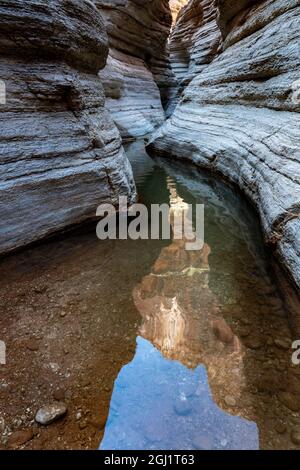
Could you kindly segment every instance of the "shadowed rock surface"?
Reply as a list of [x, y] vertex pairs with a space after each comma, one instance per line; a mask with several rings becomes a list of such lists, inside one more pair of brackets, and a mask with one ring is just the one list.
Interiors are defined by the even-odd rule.
[[176, 93], [175, 82], [168, 59], [167, 42], [170, 30], [172, 19], [168, 0], [126, 0], [122, 1], [110, 0], [98, 0], [96, 3], [106, 22], [110, 43], [110, 51], [106, 68], [99, 74], [104, 84], [107, 100], [107, 105], [123, 137], [128, 138], [141, 136], [153, 131], [158, 126], [162, 124], [165, 118], [164, 107], [168, 115], [172, 111], [168, 110], [170, 98]]
[[6, 103], [0, 106], [0, 185], [1, 207], [0, 253], [5, 253], [72, 225], [94, 218], [97, 206], [102, 202], [114, 202], [119, 193], [134, 197], [135, 191], [131, 168], [121, 145], [120, 135], [104, 105], [105, 99], [103, 88], [97, 74], [100, 68], [104, 67], [108, 52], [108, 42], [103, 20], [92, 3], [81, 0], [25, 1], [16, 0], [12, 2], [1, 2], [0, 9], [0, 76], [6, 85]]
[[[254, 203], [259, 212], [266, 241], [272, 246], [293, 280], [300, 288], [299, 242], [300, 176], [299, 153], [300, 103], [297, 85], [299, 77], [300, 0], [267, 0], [261, 2], [245, 1], [236, 6], [237, 2], [219, 1], [218, 21], [222, 43], [212, 62], [198, 69], [196, 75], [185, 90], [173, 116], [153, 136], [149, 148], [164, 154], [186, 159], [197, 165], [222, 175], [231, 182], [239, 186]], [[202, 10], [199, 9], [199, 32], [203, 27]], [[180, 21], [172, 34], [180, 38]], [[195, 8], [195, 3], [191, 1], [185, 9]], [[187, 28], [184, 21], [182, 27]], [[216, 36], [212, 35], [213, 43]]]

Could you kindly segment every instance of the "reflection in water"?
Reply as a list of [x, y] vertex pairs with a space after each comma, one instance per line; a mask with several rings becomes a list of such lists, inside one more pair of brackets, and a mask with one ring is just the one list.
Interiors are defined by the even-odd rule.
[[[134, 289], [133, 294], [135, 304], [143, 319], [140, 333], [158, 347], [166, 357], [180, 361], [188, 366], [196, 367], [200, 362], [204, 362], [207, 356], [215, 356], [218, 362], [223, 364], [227, 355], [240, 354], [240, 347], [238, 338], [234, 336], [230, 328], [219, 315], [219, 306], [216, 298], [209, 288], [209, 264], [208, 260], [211, 250], [206, 243], [201, 250], [193, 251], [187, 251], [185, 248], [187, 239], [180, 240], [174, 239], [170, 245], [162, 249], [150, 275], [144, 277], [141, 284]], [[170, 192], [170, 217], [172, 228], [174, 224], [174, 214], [180, 219], [180, 211], [183, 215], [182, 222], [186, 214], [187, 206], [177, 192], [174, 182], [169, 177], [166, 184]], [[217, 339], [221, 339], [220, 344]], [[212, 357], [208, 362], [212, 362]]]
[[[131, 364], [123, 369], [116, 383], [111, 405], [111, 411], [102, 448], [120, 449], [151, 448], [151, 442], [160, 449], [222, 448], [256, 448], [258, 440], [256, 426], [240, 418], [232, 418], [213, 403], [204, 364], [193, 372], [188, 370], [185, 366], [196, 368], [200, 363], [206, 364], [211, 375], [222, 381], [222, 387], [229, 388], [233, 379], [232, 363], [238, 372], [235, 387], [235, 391], [243, 379], [242, 366], [242, 354], [239, 341], [220, 314], [218, 302], [209, 288], [209, 268], [208, 257], [211, 250], [206, 243], [201, 250], [188, 252], [185, 248], [187, 239], [173, 239], [170, 245], [162, 249], [150, 275], [144, 277], [141, 284], [134, 289], [133, 296], [135, 304], [143, 319], [140, 334], [158, 348], [165, 357], [182, 363], [166, 361], [150, 343], [139, 339], [136, 355]], [[179, 228], [179, 219], [184, 225], [188, 210], [188, 206], [178, 194], [175, 184], [169, 176], [166, 184], [170, 194], [170, 219], [173, 235]], [[185, 395], [184, 387], [188, 387], [190, 395]], [[145, 391], [147, 381], [150, 389]]]
[[115, 383], [111, 404], [110, 413], [101, 447], [102, 450], [133, 450], [148, 449], [167, 450], [220, 449], [258, 449], [258, 432], [255, 424], [240, 418], [231, 416], [223, 412], [215, 404], [210, 393], [205, 366], [199, 366], [194, 371], [187, 368], [178, 362], [168, 360], [148, 341], [139, 337], [137, 341], [137, 348], [134, 360], [122, 369]]
[[[166, 448], [170, 449], [201, 448], [236, 448], [253, 448], [259, 445], [262, 449], [281, 449], [296, 448], [291, 432], [300, 425], [300, 369], [291, 364], [292, 333], [287, 318], [287, 311], [278, 293], [272, 277], [268, 257], [264, 251], [258, 224], [252, 211], [236, 192], [203, 173], [173, 162], [148, 159], [139, 143], [130, 145], [130, 154], [141, 199], [145, 204], [170, 202], [170, 221], [174, 212], [185, 212], [186, 204], [205, 203], [205, 244], [200, 251], [185, 251], [186, 241], [174, 239], [168, 246], [164, 243], [150, 271], [133, 289], [132, 296], [141, 319], [137, 352], [133, 361], [122, 369], [115, 385], [110, 412], [102, 448]], [[183, 392], [176, 395], [176, 390], [181, 390], [182, 377], [186, 378], [185, 383], [193, 383], [202, 390], [198, 397], [194, 392], [190, 407], [189, 396]], [[293, 324], [299, 324], [299, 303], [295, 302], [292, 315]], [[237, 431], [241, 441], [233, 441], [227, 436]], [[187, 438], [178, 430], [177, 419], [185, 430]], [[161, 425], [161, 417], [166, 417], [166, 426]], [[210, 412], [205, 414], [208, 405]]]

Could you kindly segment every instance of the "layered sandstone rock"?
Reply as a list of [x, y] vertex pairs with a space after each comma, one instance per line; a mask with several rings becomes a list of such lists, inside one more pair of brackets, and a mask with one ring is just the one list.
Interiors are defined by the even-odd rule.
[[172, 20], [168, 0], [97, 0], [96, 4], [106, 22], [110, 43], [110, 52], [106, 68], [100, 73], [105, 89], [107, 100], [107, 106], [124, 138], [131, 138], [147, 134], [163, 123], [165, 118], [164, 107], [168, 111], [168, 104], [171, 96], [176, 92], [175, 83], [168, 60], [167, 43]]
[[218, 12], [214, 0], [191, 0], [180, 12], [175, 26], [170, 37], [169, 43], [171, 63], [173, 70], [178, 81], [182, 85], [187, 84], [194, 77], [203, 70], [204, 67], [212, 61], [216, 54], [221, 40], [221, 35], [219, 27], [217, 23], [217, 16]]
[[188, 2], [188, 0], [170, 0], [169, 3], [172, 15], [173, 22], [173, 26], [175, 25], [179, 14], [181, 10]]
[[[300, 287], [299, 239], [300, 187], [300, 114], [299, 90], [297, 86], [300, 72], [299, 50], [300, 32], [300, 0], [269, 0], [236, 2], [223, 0], [219, 2], [218, 21], [222, 43], [213, 61], [201, 68], [186, 89], [172, 117], [152, 138], [150, 149], [190, 161], [199, 166], [221, 174], [242, 189], [253, 202], [259, 211], [266, 240], [274, 248], [296, 284]], [[190, 2], [189, 6], [194, 9], [194, 2]], [[200, 19], [199, 30], [204, 25]]]
[[105, 100], [103, 88], [97, 74], [105, 64], [108, 52], [108, 43], [103, 20], [92, 3], [84, 0], [16, 0], [12, 2], [0, 2], [0, 77], [6, 84], [6, 104], [0, 104], [0, 160], [0, 195], [1, 199], [0, 212], [1, 223], [0, 236], [0, 253], [5, 253], [39, 239], [54, 232], [95, 217], [96, 209], [101, 202], [115, 202], [119, 192], [134, 198], [135, 192], [131, 169], [122, 147], [120, 135], [104, 105]]

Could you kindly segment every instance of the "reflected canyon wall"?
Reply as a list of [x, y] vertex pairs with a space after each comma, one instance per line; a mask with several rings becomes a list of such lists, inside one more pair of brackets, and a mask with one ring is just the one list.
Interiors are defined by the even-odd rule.
[[266, 242], [270, 245], [284, 265], [296, 285], [300, 287], [299, 239], [300, 179], [299, 153], [300, 141], [300, 102], [296, 91], [300, 73], [299, 50], [299, 33], [300, 1], [273, 0], [233, 2], [229, 0], [212, 1], [208, 0], [191, 0], [181, 13], [171, 36], [170, 45], [173, 67], [181, 86], [181, 97], [173, 115], [152, 137], [148, 150], [187, 160], [199, 166], [220, 174], [243, 190], [259, 211]]
[[[199, 251], [186, 251], [185, 240], [173, 239], [170, 245], [162, 249], [151, 270], [133, 290], [133, 299], [142, 319], [140, 335], [154, 345], [165, 358], [182, 364], [191, 369], [196, 369], [200, 365], [205, 366], [214, 402], [220, 409], [233, 416], [237, 416], [257, 424], [259, 431], [260, 448], [266, 449], [273, 445], [277, 448], [289, 448], [290, 444], [288, 433], [280, 431], [276, 434], [273, 429], [285, 429], [281, 424], [300, 409], [299, 392], [300, 377], [296, 367], [292, 367], [289, 346], [293, 342], [286, 319], [286, 312], [279, 297], [270, 295], [273, 288], [270, 279], [263, 278], [249, 290], [241, 278], [240, 289], [244, 284], [243, 303], [234, 304], [233, 298], [222, 301], [216, 292], [212, 278], [216, 269], [213, 251], [207, 243]], [[170, 194], [170, 211], [185, 212], [185, 203], [179, 194], [186, 185], [181, 186], [168, 175], [167, 184]], [[218, 207], [215, 218], [222, 213], [219, 206], [218, 190], [214, 189], [206, 200]], [[253, 267], [260, 258], [258, 252], [255, 257], [250, 256], [246, 261], [248, 270], [253, 272]], [[238, 214], [238, 204], [234, 209], [234, 215], [238, 217], [237, 226], [243, 219], [247, 225], [245, 214]], [[253, 294], [257, 300], [256, 311], [263, 304], [263, 310], [253, 316]], [[174, 176], [183, 182], [181, 168], [174, 167]], [[277, 339], [277, 335], [285, 335], [287, 346]], [[188, 396], [181, 405], [188, 408], [190, 400]], [[263, 301], [259, 302], [259, 291], [263, 296]], [[238, 257], [233, 251], [232, 256]]]

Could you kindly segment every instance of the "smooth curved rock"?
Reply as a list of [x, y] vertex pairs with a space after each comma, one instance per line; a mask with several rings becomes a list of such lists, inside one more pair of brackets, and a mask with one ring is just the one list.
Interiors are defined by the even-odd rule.
[[105, 20], [109, 36], [110, 46], [109, 58], [106, 67], [100, 74], [105, 89], [107, 100], [107, 107], [111, 113], [123, 137], [128, 139], [144, 135], [152, 131], [164, 122], [165, 116], [164, 107], [167, 114], [171, 112], [168, 108], [170, 100], [176, 93], [176, 83], [171, 70], [168, 57], [167, 43], [172, 21], [168, 0], [97, 0], [96, 3]]
[[149, 146], [149, 150], [183, 159], [222, 175], [242, 189], [257, 207], [260, 215], [266, 242], [273, 246], [294, 282], [300, 288], [299, 235], [300, 193], [300, 100], [297, 85], [300, 74], [299, 47], [300, 0], [264, 0], [249, 8], [249, 1], [246, 9], [238, 12], [235, 17], [230, 9], [234, 2], [224, 1], [218, 14], [218, 21], [223, 40], [214, 60], [200, 71], [185, 90], [179, 104], [170, 120], [154, 134]]
[[97, 74], [99, 69], [105, 65], [108, 52], [108, 42], [103, 20], [92, 2], [81, 0], [16, 0], [12, 2], [2, 2], [0, 6], [0, 79], [6, 83], [6, 104], [0, 104], [0, 190], [1, 204], [0, 253], [3, 254], [53, 233], [95, 217], [97, 206], [102, 202], [115, 202], [119, 193], [135, 198], [135, 189], [130, 165], [122, 147], [120, 135], [104, 105], [105, 99], [103, 88]]
[[191, 0], [179, 13], [176, 24], [171, 34], [169, 43], [171, 64], [175, 75], [179, 83], [183, 86], [190, 82], [196, 75], [202, 71], [204, 67], [212, 61], [216, 54], [220, 45], [221, 39], [221, 33], [217, 23], [218, 10], [215, 6], [215, 0]]
[[67, 411], [67, 406], [63, 403], [53, 403], [55, 404], [48, 405], [43, 407], [38, 410], [35, 417], [35, 421], [39, 424], [46, 426], [53, 423], [55, 421], [66, 415]]

